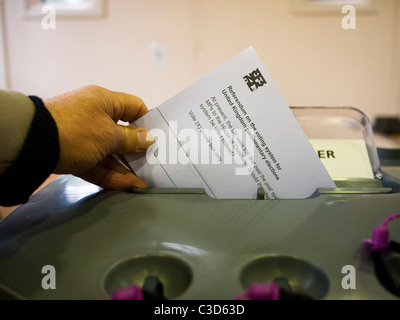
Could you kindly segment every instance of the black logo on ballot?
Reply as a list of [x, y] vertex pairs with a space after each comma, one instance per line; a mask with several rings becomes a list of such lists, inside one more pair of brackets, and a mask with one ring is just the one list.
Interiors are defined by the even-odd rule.
[[243, 78], [251, 91], [253, 92], [267, 83], [265, 79], [259, 70], [258, 68], [247, 75], [243, 77]]

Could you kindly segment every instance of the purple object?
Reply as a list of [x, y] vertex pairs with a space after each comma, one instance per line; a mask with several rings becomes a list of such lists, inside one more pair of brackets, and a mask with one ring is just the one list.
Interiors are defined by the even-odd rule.
[[364, 240], [364, 243], [368, 245], [373, 250], [383, 250], [387, 248], [389, 243], [389, 230], [387, 227], [381, 226], [376, 226], [373, 231], [372, 239], [368, 239]]
[[400, 213], [397, 213], [387, 218], [382, 224], [382, 225], [377, 226], [374, 228], [372, 237], [373, 238], [364, 240], [364, 243], [369, 246], [372, 250], [383, 250], [387, 248], [389, 244], [389, 231], [388, 226], [387, 228], [388, 223], [397, 218], [400, 218]]
[[143, 295], [141, 287], [137, 286], [132, 286], [125, 288], [119, 289], [113, 292], [111, 296], [108, 300], [143, 300]]
[[235, 297], [235, 300], [242, 300], [246, 299], [251, 300], [280, 300], [280, 289], [278, 285], [274, 282], [272, 282], [268, 284], [255, 284], [251, 285], [247, 291]]

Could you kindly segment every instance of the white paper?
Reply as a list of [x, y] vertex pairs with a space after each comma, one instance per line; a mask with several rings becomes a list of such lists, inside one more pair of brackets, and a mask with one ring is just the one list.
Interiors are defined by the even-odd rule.
[[135, 173], [145, 181], [149, 187], [204, 188], [209, 196], [220, 199], [256, 199], [258, 187], [264, 188], [266, 199], [296, 199], [309, 197], [319, 188], [336, 188], [334, 183], [290, 109], [276, 87], [253, 48], [249, 48], [136, 121], [134, 125], [148, 129], [156, 138], [156, 142], [145, 155], [126, 155], [127, 160]]

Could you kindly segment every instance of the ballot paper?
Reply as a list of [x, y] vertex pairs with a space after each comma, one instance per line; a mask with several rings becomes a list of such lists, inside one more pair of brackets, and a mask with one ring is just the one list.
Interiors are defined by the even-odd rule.
[[268, 73], [254, 49], [250, 47], [142, 117], [132, 124], [149, 130], [157, 142], [144, 154], [126, 155], [126, 159], [134, 172], [145, 181], [148, 187], [165, 188], [203, 188], [210, 197], [221, 199], [255, 199], [262, 189], [266, 199], [298, 199], [310, 197], [319, 188], [336, 188], [335, 184], [319, 158], [313, 147]]

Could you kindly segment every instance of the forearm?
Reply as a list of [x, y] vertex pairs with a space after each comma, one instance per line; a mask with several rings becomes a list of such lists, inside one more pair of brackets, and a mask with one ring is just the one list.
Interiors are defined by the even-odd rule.
[[146, 105], [139, 97], [119, 92], [112, 91], [96, 86], [87, 86], [46, 100], [44, 105], [43, 101], [35, 97], [24, 97], [17, 93], [1, 92], [0, 101], [1, 128], [0, 137], [1, 154], [0, 159], [0, 205], [9, 206], [27, 202], [30, 196], [51, 173], [64, 174], [72, 174], [106, 189], [125, 190], [134, 187], [147, 187], [129, 168], [120, 164], [113, 156], [139, 152], [143, 153], [153, 144], [154, 140], [145, 129], [132, 126], [121, 126], [118, 121], [133, 122], [148, 112]]
[[4, 91], [0, 91], [0, 171], [0, 175], [4, 173], [9, 166], [16, 160], [22, 148], [35, 112], [35, 107], [32, 101], [26, 96], [18, 92]]
[[59, 157], [59, 149], [58, 132], [56, 124], [41, 100], [35, 97], [27, 97], [18, 93], [0, 91], [0, 112], [1, 116], [0, 125], [0, 135], [1, 139], [0, 144], [1, 149], [0, 156], [0, 205], [7, 206], [19, 204], [26, 202], [30, 196], [52, 172], [56, 165]]

